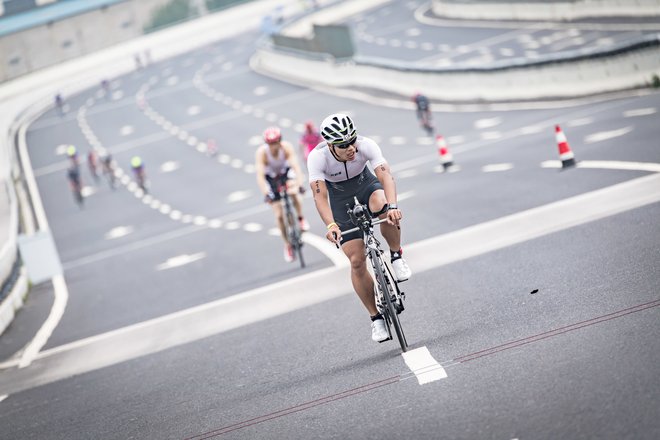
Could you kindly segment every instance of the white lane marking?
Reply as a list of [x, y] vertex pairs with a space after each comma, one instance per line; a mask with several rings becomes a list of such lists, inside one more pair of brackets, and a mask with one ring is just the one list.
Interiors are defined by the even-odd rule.
[[205, 257], [207, 253], [201, 252], [192, 255], [184, 254], [170, 258], [156, 267], [157, 270], [160, 271], [178, 267], [192, 263], [201, 259]]
[[[349, 260], [342, 251], [332, 244], [325, 238], [305, 231], [302, 236], [302, 241], [312, 246], [318, 250], [331, 260], [332, 264], [336, 267], [349, 267]], [[281, 235], [279, 229], [276, 229], [277, 235]]]
[[25, 349], [19, 361], [18, 368], [23, 368], [29, 366], [39, 353], [41, 349], [46, 343], [60, 321], [65, 309], [69, 297], [67, 286], [64, 279], [64, 275], [60, 274], [53, 277], [52, 282], [54, 290], [54, 302], [48, 317], [32, 340]]
[[61, 144], [56, 147], [55, 152], [56, 155], [65, 155], [69, 146], [68, 144]]
[[[660, 173], [660, 163], [631, 162], [617, 161], [578, 161], [576, 164], [577, 168], [598, 169], [627, 170], [644, 171]], [[540, 166], [543, 168], [562, 168], [562, 164], [561, 161], [555, 160], [549, 160], [541, 163]]]
[[227, 197], [227, 201], [231, 203], [232, 203], [244, 200], [252, 196], [252, 191], [250, 190], [243, 190], [241, 191], [237, 191], [230, 193]]
[[397, 195], [397, 202], [399, 202], [408, 199], [412, 197], [417, 193], [413, 190], [414, 191], [408, 191]]
[[243, 167], [243, 161], [240, 159], [232, 159], [230, 163], [230, 165], [233, 169], [234, 168], [238, 169]]
[[587, 118], [582, 118], [569, 121], [566, 125], [570, 127], [575, 127], [582, 126], [590, 124], [595, 121], [594, 120], [594, 119], [590, 117], [585, 117]]
[[502, 163], [498, 164], [494, 164], [486, 165], [482, 167], [482, 172], [497, 172], [506, 171], [511, 169], [514, 167], [512, 163]]
[[163, 163], [160, 167], [160, 171], [163, 173], [168, 173], [176, 170], [180, 168], [180, 166], [179, 162], [173, 161], [168, 161]]
[[[46, 350], [38, 354], [39, 367], [28, 380], [14, 370], [5, 371], [2, 376], [12, 390], [22, 390], [112, 365], [284, 314], [351, 293], [353, 289], [344, 268], [332, 268], [317, 271], [150, 320]], [[408, 262], [419, 273], [579, 225], [660, 201], [660, 175], [654, 174], [518, 213], [412, 244], [407, 247]]]
[[260, 87], [256, 87], [253, 91], [253, 94], [257, 96], [262, 96], [268, 93], [268, 88], [264, 86], [258, 86]]
[[410, 170], [406, 170], [396, 173], [397, 178], [403, 179], [413, 177], [419, 174], [417, 169], [408, 169]]
[[178, 84], [179, 80], [178, 76], [172, 76], [167, 79], [166, 84], [170, 86], [174, 86], [174, 85]]
[[122, 99], [124, 95], [123, 91], [119, 90], [112, 93], [112, 100], [118, 100]]
[[426, 346], [424, 346], [419, 348], [402, 353], [402, 356], [406, 364], [415, 375], [417, 378], [420, 385], [443, 379], [448, 377], [446, 372], [442, 366], [433, 358]]
[[119, 238], [127, 235], [133, 232], [134, 228], [131, 226], [119, 226], [112, 229], [105, 234], [105, 239], [109, 240]]
[[501, 124], [502, 120], [500, 117], [493, 117], [495, 118], [490, 118], [480, 119], [474, 122], [474, 126], [476, 129], [480, 129], [491, 128]]
[[5, 399], [9, 397], [9, 395], [7, 394], [3, 395], [0, 395], [0, 402], [4, 401]]
[[134, 130], [133, 126], [129, 125], [126, 125], [122, 127], [121, 126], [120, 133], [123, 136], [127, 136], [133, 133], [134, 131]]
[[277, 228], [275, 227], [268, 229], [268, 234], [272, 236], [279, 236], [281, 235], [281, 231]]
[[257, 232], [262, 230], [263, 228], [262, 224], [251, 222], [250, 223], [246, 223], [243, 227], [244, 230], [248, 232]]
[[406, 144], [407, 140], [405, 137], [395, 136], [396, 137], [392, 137], [389, 139], [389, 143], [392, 145], [402, 145]]
[[200, 215], [193, 217], [193, 224], [199, 226], [204, 226], [208, 223], [208, 219], [204, 216]]
[[634, 130], [632, 126], [628, 126], [620, 129], [595, 133], [587, 136], [584, 140], [585, 143], [595, 143], [622, 136]]
[[88, 197], [92, 195], [97, 192], [96, 188], [89, 186], [83, 186], [82, 190], [81, 188], [81, 193], [83, 197]]
[[197, 105], [192, 105], [194, 106], [190, 106], [187, 110], [187, 114], [190, 116], [194, 116], [200, 114], [201, 110], [201, 107]]
[[222, 220], [218, 219], [213, 219], [208, 222], [208, 227], [210, 228], [217, 229], [221, 227], [222, 227]]
[[623, 116], [627, 118], [629, 117], [644, 116], [654, 114], [657, 112], [656, 108], [650, 107], [651, 108], [646, 108], [634, 109], [626, 111], [624, 111]]
[[479, 137], [483, 140], [494, 140], [499, 139], [503, 137], [502, 133], [498, 131], [490, 131], [486, 132], [482, 132]]
[[262, 136], [256, 135], [254, 136], [253, 136], [248, 140], [248, 144], [251, 146], [256, 146], [260, 145], [264, 142]]
[[545, 129], [545, 127], [538, 125], [530, 125], [532, 126], [527, 126], [520, 129], [520, 133], [524, 135], [535, 134], [540, 132]]

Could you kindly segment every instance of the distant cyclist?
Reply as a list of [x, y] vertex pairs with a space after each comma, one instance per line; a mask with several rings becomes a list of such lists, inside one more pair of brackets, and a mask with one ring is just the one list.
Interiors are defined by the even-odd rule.
[[73, 145], [68, 145], [66, 149], [66, 153], [69, 160], [69, 165], [73, 167], [78, 167], [79, 165], [79, 160], [77, 148]]
[[54, 98], [55, 105], [59, 114], [64, 114], [64, 101], [62, 95], [59, 93], [57, 93]]
[[301, 137], [299, 142], [302, 155], [306, 162], [310, 152], [323, 140], [319, 132], [315, 129], [314, 125], [311, 121], [305, 122], [305, 131]]
[[93, 149], [88, 152], [87, 159], [88, 167], [91, 174], [95, 182], [98, 182], [99, 178], [98, 167], [98, 158], [96, 153]]
[[67, 178], [69, 182], [70, 188], [77, 204], [82, 207], [83, 203], [82, 188], [82, 180], [80, 175], [80, 171], [79, 167], [74, 165], [70, 165], [67, 171]]
[[146, 177], [144, 163], [139, 156], [133, 156], [131, 159], [131, 167], [136, 181], [138, 185], [145, 193], [147, 192], [146, 183]]
[[107, 153], [101, 157], [100, 162], [101, 160], [102, 171], [108, 180], [110, 186], [114, 191], [115, 187], [115, 174], [114, 163], [111, 154]]
[[417, 118], [421, 126], [426, 130], [428, 134], [433, 134], [433, 126], [431, 120], [432, 119], [429, 99], [424, 95], [418, 92], [413, 95], [412, 100], [416, 106], [416, 112]]
[[[380, 230], [390, 249], [390, 261], [397, 281], [406, 281], [411, 275], [411, 271], [402, 256], [400, 222], [402, 214], [397, 204], [396, 186], [388, 164], [382, 154], [380, 147], [370, 138], [358, 136], [351, 118], [345, 114], [332, 114], [322, 122], [320, 130], [325, 141], [311, 152], [308, 159], [309, 180], [317, 210], [327, 227], [326, 239], [341, 246], [350, 262], [352, 285], [371, 317], [372, 339], [380, 343], [389, 337], [382, 315], [378, 311], [375, 303], [373, 278], [368, 271], [361, 232], [357, 231], [344, 235], [340, 232], [354, 227], [348, 216], [346, 205], [354, 206], [354, 197], [359, 203], [367, 205], [372, 217], [387, 218], [387, 222], [381, 224]], [[368, 162], [376, 175], [366, 166]]]
[[283, 210], [278, 189], [278, 182], [282, 179], [286, 180], [288, 190], [300, 223], [301, 230], [305, 231], [309, 230], [309, 226], [303, 215], [302, 202], [300, 195], [303, 174], [293, 147], [289, 142], [283, 141], [281, 132], [278, 127], [268, 127], [263, 134], [264, 143], [256, 150], [255, 165], [258, 185], [265, 197], [265, 201], [271, 205], [278, 226], [285, 244], [284, 251], [284, 260], [291, 263], [294, 259], [294, 250], [287, 237]]

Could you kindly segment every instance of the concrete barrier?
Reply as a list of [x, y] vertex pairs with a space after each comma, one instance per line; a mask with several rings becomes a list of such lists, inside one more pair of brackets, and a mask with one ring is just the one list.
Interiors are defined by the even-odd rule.
[[432, 11], [436, 16], [448, 18], [486, 20], [533, 20], [550, 21], [575, 20], [590, 17], [629, 17], [660, 16], [660, 0], [589, 0], [528, 2], [522, 1], [497, 1], [481, 0], [477, 1], [463, 0], [433, 0]]
[[654, 75], [660, 75], [660, 36], [652, 35], [640, 39], [635, 43], [617, 46], [605, 51], [595, 51], [580, 55], [550, 56], [545, 59], [531, 63], [521, 60], [480, 68], [459, 69], [443, 68], [412, 68], [400, 63], [362, 58], [339, 62], [329, 57], [321, 57], [317, 54], [278, 50], [273, 47], [262, 47], [253, 57], [251, 66], [260, 72], [293, 82], [340, 87], [355, 87], [382, 90], [410, 97], [415, 90], [421, 90], [432, 99], [457, 102], [528, 100], [555, 98], [576, 97], [649, 86]]

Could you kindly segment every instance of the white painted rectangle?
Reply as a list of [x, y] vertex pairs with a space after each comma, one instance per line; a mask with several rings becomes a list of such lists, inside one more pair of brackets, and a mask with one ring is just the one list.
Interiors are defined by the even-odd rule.
[[406, 364], [415, 375], [417, 378], [420, 385], [439, 380], [447, 377], [446, 371], [444, 369], [432, 356], [426, 346], [418, 348], [401, 354], [402, 355]]

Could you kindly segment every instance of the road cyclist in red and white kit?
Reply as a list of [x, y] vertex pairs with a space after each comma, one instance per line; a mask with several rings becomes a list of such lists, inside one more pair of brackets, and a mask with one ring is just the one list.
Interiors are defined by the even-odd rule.
[[285, 244], [284, 251], [284, 259], [288, 262], [294, 261], [294, 251], [286, 233], [284, 214], [282, 204], [279, 202], [281, 198], [278, 189], [278, 182], [286, 176], [288, 193], [291, 198], [302, 231], [309, 231], [309, 225], [303, 216], [301, 190], [304, 176], [293, 146], [288, 142], [282, 140], [281, 130], [277, 127], [268, 127], [263, 134], [264, 143], [256, 150], [255, 167], [258, 185], [264, 196], [265, 200], [272, 207], [275, 218]]
[[[385, 323], [376, 306], [374, 294], [374, 280], [368, 271], [361, 231], [342, 235], [341, 230], [347, 230], [353, 227], [348, 215], [346, 205], [354, 206], [354, 197], [359, 203], [367, 205], [372, 217], [387, 218], [379, 227], [390, 249], [390, 260], [397, 281], [406, 281], [411, 275], [411, 270], [402, 256], [400, 223], [402, 213], [397, 204], [396, 186], [387, 163], [378, 144], [372, 139], [357, 135], [352, 119], [347, 114], [332, 114], [323, 120], [319, 130], [325, 141], [321, 143], [310, 153], [307, 161], [309, 180], [317, 210], [327, 227], [326, 238], [337, 245], [341, 244], [342, 249], [350, 261], [352, 285], [371, 318], [372, 340], [380, 342], [389, 338]], [[368, 162], [376, 175], [366, 166]]]

